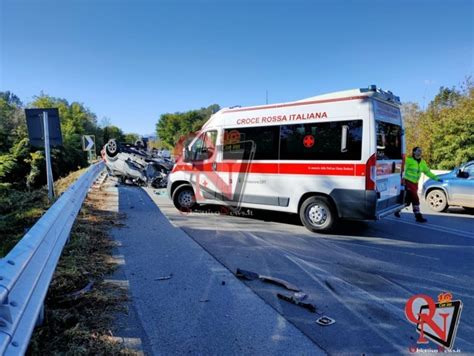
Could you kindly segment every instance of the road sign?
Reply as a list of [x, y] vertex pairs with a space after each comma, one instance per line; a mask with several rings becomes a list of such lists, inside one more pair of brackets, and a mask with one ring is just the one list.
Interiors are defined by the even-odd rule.
[[62, 145], [62, 138], [58, 108], [42, 108], [40, 109], [25, 109], [25, 114], [27, 121], [30, 145], [39, 147], [44, 146], [45, 152], [46, 170], [48, 190], [48, 197], [50, 201], [54, 198], [54, 181], [52, 171], [51, 154], [50, 147], [57, 145]]
[[95, 151], [95, 136], [93, 135], [83, 135], [82, 138], [82, 146], [84, 151]]
[[32, 146], [43, 147], [45, 146], [45, 127], [43, 118], [44, 112], [46, 112], [48, 121], [47, 123], [49, 135], [49, 144], [52, 146], [58, 146], [62, 145], [62, 137], [59, 116], [58, 108], [45, 108], [43, 109], [25, 109], [25, 113], [27, 122], [29, 138], [30, 143]]

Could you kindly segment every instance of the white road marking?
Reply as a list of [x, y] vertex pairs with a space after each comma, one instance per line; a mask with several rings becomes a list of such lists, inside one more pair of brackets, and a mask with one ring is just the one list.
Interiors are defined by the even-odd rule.
[[399, 218], [394, 218], [390, 217], [384, 219], [389, 220], [395, 222], [400, 222], [414, 226], [418, 227], [447, 233], [463, 237], [468, 237], [466, 238], [474, 239], [474, 233], [457, 229], [432, 224], [428, 223], [423, 224], [407, 221], [403, 219]]

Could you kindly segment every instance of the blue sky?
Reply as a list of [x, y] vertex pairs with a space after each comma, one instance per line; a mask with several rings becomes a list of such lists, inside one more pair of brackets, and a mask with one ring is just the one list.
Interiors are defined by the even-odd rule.
[[270, 103], [296, 100], [328, 92], [366, 86], [373, 83], [400, 96], [403, 101], [414, 101], [426, 106], [441, 86], [456, 86], [473, 73], [474, 2], [470, 0], [342, 1], [264, 0], [242, 1], [222, 0], [218, 1], [64, 0], [52, 1], [0, 0], [0, 90], [11, 90], [27, 103], [42, 91], [50, 95], [82, 102], [101, 118], [106, 117], [127, 132], [154, 133], [156, 121], [162, 113], [190, 110], [216, 103], [222, 106], [264, 104], [267, 89]]

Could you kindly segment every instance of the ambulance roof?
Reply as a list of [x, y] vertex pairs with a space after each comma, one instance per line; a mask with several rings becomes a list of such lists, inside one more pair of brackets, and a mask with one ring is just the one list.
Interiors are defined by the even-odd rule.
[[378, 88], [374, 85], [372, 85], [367, 88], [352, 89], [324, 94], [290, 102], [270, 104], [245, 107], [237, 106], [223, 108], [216, 113], [205, 123], [203, 127], [207, 126], [212, 122], [214, 118], [220, 114], [237, 112], [245, 110], [251, 111], [253, 109], [265, 109], [276, 108], [280, 106], [287, 106], [295, 103], [326, 101], [337, 101], [337, 99], [364, 97], [374, 97], [396, 104], [400, 105], [400, 98], [396, 96], [390, 91], [384, 91]]

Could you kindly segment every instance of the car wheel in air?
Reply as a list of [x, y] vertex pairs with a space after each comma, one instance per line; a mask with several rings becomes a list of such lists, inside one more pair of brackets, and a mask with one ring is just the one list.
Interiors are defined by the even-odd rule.
[[196, 206], [196, 200], [194, 192], [190, 185], [182, 185], [177, 188], [172, 195], [172, 199], [175, 207], [179, 210], [183, 212], [188, 212]]
[[313, 196], [306, 199], [301, 205], [299, 213], [301, 221], [307, 229], [313, 232], [329, 232], [334, 226], [337, 216], [334, 208], [327, 198], [318, 196]]
[[436, 212], [442, 212], [446, 210], [447, 210], [448, 206], [446, 195], [442, 190], [438, 189], [434, 189], [429, 192], [426, 197], [426, 201], [429, 205], [430, 209]]
[[105, 147], [106, 153], [109, 157], [114, 157], [118, 154], [119, 150], [118, 144], [117, 143], [115, 139], [110, 139], [106, 145]]

